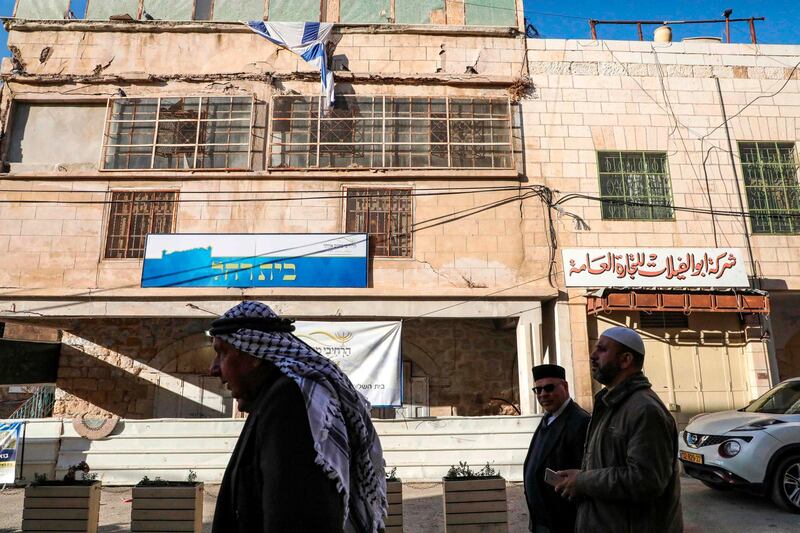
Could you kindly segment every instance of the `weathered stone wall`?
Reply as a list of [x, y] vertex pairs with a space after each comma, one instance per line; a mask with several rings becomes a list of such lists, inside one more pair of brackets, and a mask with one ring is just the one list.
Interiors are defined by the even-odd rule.
[[[266, 74], [296, 78], [296, 73], [314, 73], [314, 68], [293, 53], [275, 45], [241, 25], [217, 25], [201, 24], [186, 26], [140, 24], [82, 23], [63, 24], [57, 23], [12, 23], [8, 44], [25, 66], [25, 74], [55, 76], [119, 76], [143, 81], [152, 78], [176, 79], [182, 76], [257, 76]], [[464, 81], [471, 79], [478, 83], [487, 81], [487, 77], [518, 77], [524, 56], [524, 40], [501, 28], [461, 30], [407, 28], [400, 32], [392, 28], [367, 26], [335, 29], [332, 36], [335, 75], [340, 83], [356, 77], [382, 76], [439, 77], [444, 81], [453, 76]], [[478, 74], [469, 75], [466, 67], [472, 67]]]
[[[149, 418], [153, 416], [154, 400], [161, 372], [176, 372], [176, 367], [167, 368], [168, 363], [174, 363], [177, 356], [199, 342], [209, 344], [203, 333], [207, 322], [170, 319], [149, 319], [137, 320], [124, 319], [120, 320], [97, 320], [76, 322], [64, 335], [57, 387], [55, 416], [71, 417], [86, 412], [91, 414], [110, 413], [129, 418]], [[196, 366], [192, 370], [196, 372], [202, 370]]]
[[403, 354], [405, 359], [409, 359], [430, 377], [430, 408], [432, 416], [466, 416], [512, 414], [517, 413], [510, 404], [519, 407], [519, 393], [517, 379], [516, 329], [497, 330], [492, 319], [456, 320], [413, 319], [403, 322]]
[[[154, 402], [161, 374], [206, 373], [210, 360], [208, 339], [201, 333], [207, 322], [162, 319], [77, 321], [64, 336], [59, 376], [55, 416], [71, 417], [86, 412], [93, 414], [111, 413], [128, 418], [149, 418], [154, 416]], [[416, 375], [428, 375], [431, 416], [513, 414], [519, 403], [516, 366], [516, 342], [514, 329], [497, 330], [492, 320], [429, 320], [410, 320], [403, 324], [403, 358], [412, 361]], [[162, 387], [158, 394], [170, 394]]]

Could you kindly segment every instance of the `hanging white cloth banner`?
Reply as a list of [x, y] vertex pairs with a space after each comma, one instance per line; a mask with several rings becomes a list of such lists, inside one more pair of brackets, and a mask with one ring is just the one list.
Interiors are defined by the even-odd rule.
[[319, 69], [321, 78], [322, 95], [326, 97], [329, 106], [334, 106], [334, 84], [333, 73], [327, 69], [327, 56], [325, 46], [329, 38], [333, 24], [316, 22], [275, 22], [251, 21], [246, 23], [251, 30], [277, 45], [285, 47], [302, 57], [305, 61]]
[[401, 322], [318, 322], [296, 321], [294, 335], [308, 344], [318, 352], [335, 362], [348, 376], [358, 391], [362, 393], [374, 407], [401, 407], [402, 400]]

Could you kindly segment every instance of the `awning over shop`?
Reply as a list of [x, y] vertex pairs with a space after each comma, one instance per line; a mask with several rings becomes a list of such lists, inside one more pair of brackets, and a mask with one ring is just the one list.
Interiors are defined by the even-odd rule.
[[690, 313], [695, 312], [769, 313], [769, 298], [766, 292], [751, 289], [723, 290], [669, 290], [647, 289], [624, 289], [606, 288], [587, 294], [587, 314], [592, 315], [617, 311], [653, 311]]
[[59, 357], [61, 344], [57, 343], [40, 342], [0, 339], [0, 385], [18, 385], [56, 383]]

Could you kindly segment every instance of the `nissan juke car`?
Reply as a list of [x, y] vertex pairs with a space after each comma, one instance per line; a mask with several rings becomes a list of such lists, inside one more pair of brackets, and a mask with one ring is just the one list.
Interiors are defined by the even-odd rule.
[[800, 377], [782, 382], [742, 409], [694, 416], [680, 436], [679, 454], [685, 473], [701, 481], [710, 488], [721, 490], [743, 488], [769, 497], [781, 508], [800, 514]]

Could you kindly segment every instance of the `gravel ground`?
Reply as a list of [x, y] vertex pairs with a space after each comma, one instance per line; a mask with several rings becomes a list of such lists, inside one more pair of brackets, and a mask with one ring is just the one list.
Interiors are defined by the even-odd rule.
[[[800, 530], [800, 516], [783, 512], [764, 499], [736, 492], [719, 492], [706, 488], [698, 481], [683, 477], [682, 481], [684, 518], [687, 533], [728, 533], [749, 532], [794, 533]], [[404, 508], [405, 530], [409, 532], [443, 532], [442, 487], [440, 483], [409, 483], [404, 485]], [[130, 531], [130, 487], [105, 487], [102, 494], [100, 517], [100, 533]], [[18, 532], [21, 521], [23, 494], [22, 489], [8, 489], [0, 491], [0, 533]], [[509, 484], [508, 489], [509, 533], [526, 533], [528, 520], [522, 487], [518, 484]], [[204, 506], [204, 531], [209, 531], [218, 489], [218, 485], [206, 485]]]

